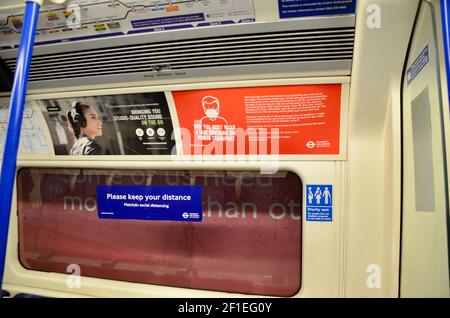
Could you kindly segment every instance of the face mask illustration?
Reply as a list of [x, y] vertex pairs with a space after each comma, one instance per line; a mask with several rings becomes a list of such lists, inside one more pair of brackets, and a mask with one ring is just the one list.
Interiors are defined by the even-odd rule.
[[219, 113], [220, 112], [216, 109], [207, 109], [206, 112], [206, 114], [209, 118], [214, 119], [218, 117]]

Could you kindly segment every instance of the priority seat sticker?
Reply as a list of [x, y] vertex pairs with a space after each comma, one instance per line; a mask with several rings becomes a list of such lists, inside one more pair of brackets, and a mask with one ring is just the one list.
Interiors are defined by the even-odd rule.
[[326, 185], [308, 184], [306, 187], [306, 221], [315, 222], [332, 222], [333, 190], [333, 185]]

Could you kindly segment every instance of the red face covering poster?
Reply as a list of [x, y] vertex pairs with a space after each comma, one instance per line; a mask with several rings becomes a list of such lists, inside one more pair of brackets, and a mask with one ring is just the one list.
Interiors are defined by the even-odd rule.
[[321, 84], [319, 85], [303, 85], [237, 88], [211, 89], [173, 92], [174, 99], [180, 125], [183, 148], [183, 154], [189, 155], [339, 155], [340, 139], [341, 84]]

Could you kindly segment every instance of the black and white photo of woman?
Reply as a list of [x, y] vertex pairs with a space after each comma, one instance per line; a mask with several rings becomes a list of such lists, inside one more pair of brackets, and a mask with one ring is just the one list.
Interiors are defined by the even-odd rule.
[[84, 104], [80, 102], [73, 102], [71, 110], [67, 112], [68, 126], [74, 138], [74, 143], [70, 151], [70, 155], [102, 155], [103, 153], [102, 148], [98, 142], [94, 139], [102, 135], [102, 122], [97, 112], [92, 106]]

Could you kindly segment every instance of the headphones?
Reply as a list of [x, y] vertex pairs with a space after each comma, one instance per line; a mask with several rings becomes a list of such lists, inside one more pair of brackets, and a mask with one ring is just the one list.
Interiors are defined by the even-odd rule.
[[73, 120], [76, 126], [80, 128], [85, 128], [87, 125], [86, 120], [83, 114], [81, 109], [82, 103], [80, 102], [75, 102], [72, 104], [72, 108]]

